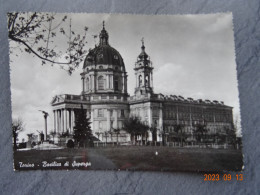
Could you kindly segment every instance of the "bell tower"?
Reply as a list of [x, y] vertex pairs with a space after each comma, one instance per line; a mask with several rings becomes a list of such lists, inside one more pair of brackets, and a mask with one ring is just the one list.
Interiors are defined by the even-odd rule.
[[153, 71], [152, 62], [150, 61], [150, 57], [146, 54], [145, 49], [144, 43], [144, 39], [142, 38], [141, 42], [142, 40], [141, 52], [139, 55], [135, 64], [135, 66], [134, 71], [135, 69], [136, 82], [135, 95], [142, 95], [150, 93], [151, 95], [153, 92]]

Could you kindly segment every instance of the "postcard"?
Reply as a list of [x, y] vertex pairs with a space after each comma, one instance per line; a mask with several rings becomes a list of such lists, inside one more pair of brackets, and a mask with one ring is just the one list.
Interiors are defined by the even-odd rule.
[[241, 171], [243, 166], [239, 101], [235, 54], [232, 13], [225, 13], [190, 15], [155, 15], [60, 13], [28, 12], [24, 13], [12, 12], [7, 15], [9, 32], [12, 109], [12, 120], [14, 163], [14, 170], [109, 170], [214, 172], [231, 171]]

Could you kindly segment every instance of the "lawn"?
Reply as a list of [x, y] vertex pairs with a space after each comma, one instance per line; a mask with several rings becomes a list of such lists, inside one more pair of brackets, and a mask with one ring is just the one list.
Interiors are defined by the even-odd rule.
[[100, 154], [105, 156], [110, 159], [113, 159], [113, 161], [119, 169], [140, 170], [164, 170], [173, 171], [219, 171], [223, 170], [234, 171], [238, 171], [242, 169], [243, 162], [242, 161], [242, 155], [241, 151], [237, 150], [213, 149], [187, 148], [180, 148], [158, 147], [146, 147], [136, 146], [134, 147], [106, 148], [95, 150]]
[[[133, 170], [176, 171], [194, 171], [211, 172], [227, 170], [228, 171], [240, 171], [243, 165], [242, 158], [242, 154], [240, 150], [224, 149], [194, 148], [180, 148], [166, 147], [144, 146], [121, 146], [119, 147], [106, 147], [79, 149], [44, 150], [38, 150], [18, 151], [14, 152], [14, 165], [16, 170], [37, 169], [100, 169]], [[69, 166], [63, 166], [67, 161]], [[92, 163], [86, 166], [86, 162]], [[31, 164], [34, 164], [33, 168]]]

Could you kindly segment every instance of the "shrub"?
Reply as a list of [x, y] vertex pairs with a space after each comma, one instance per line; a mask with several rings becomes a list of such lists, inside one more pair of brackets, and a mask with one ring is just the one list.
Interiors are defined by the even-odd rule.
[[69, 139], [71, 140], [68, 140], [67, 145], [68, 148], [74, 148], [74, 144], [73, 140]]

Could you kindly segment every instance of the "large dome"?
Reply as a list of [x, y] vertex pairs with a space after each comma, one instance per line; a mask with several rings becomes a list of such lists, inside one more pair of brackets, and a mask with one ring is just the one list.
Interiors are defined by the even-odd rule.
[[83, 68], [85, 68], [88, 66], [102, 64], [113, 65], [124, 66], [124, 64], [123, 59], [118, 51], [112, 47], [108, 45], [100, 45], [94, 48], [95, 49], [90, 50], [84, 62], [84, 64]]
[[99, 36], [100, 40], [99, 45], [95, 47], [96, 48], [90, 50], [84, 62], [83, 68], [85, 69], [87, 66], [103, 64], [101, 65], [112, 65], [123, 66], [123, 69], [125, 69], [123, 59], [118, 51], [109, 45], [108, 41], [108, 37], [109, 37], [107, 32], [105, 29], [104, 25], [103, 24], [103, 28]]

